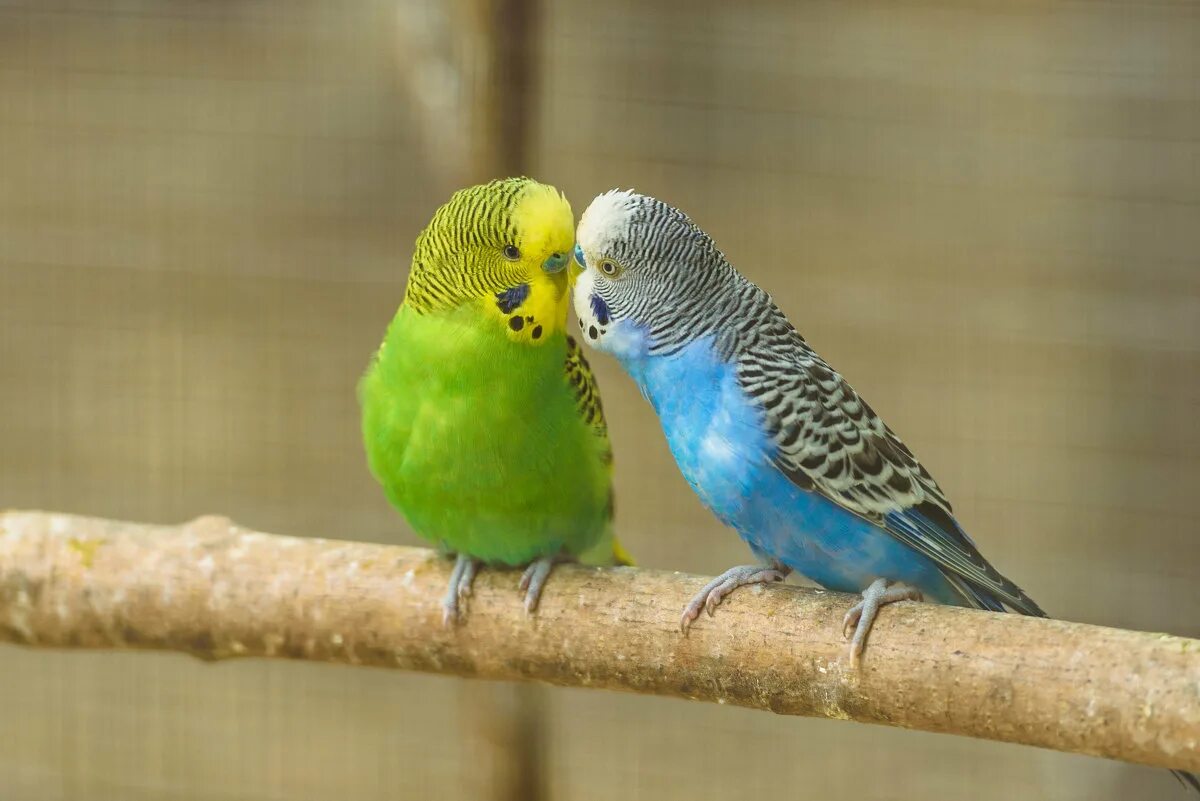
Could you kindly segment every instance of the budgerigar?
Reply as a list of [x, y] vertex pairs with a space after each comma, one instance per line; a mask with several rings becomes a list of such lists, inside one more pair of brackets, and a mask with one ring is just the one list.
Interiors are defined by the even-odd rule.
[[582, 352], [566, 331], [570, 280], [580, 272], [568, 268], [574, 240], [574, 219], [567, 201], [555, 188], [521, 178], [496, 181], [456, 192], [418, 237], [404, 298], [359, 387], [363, 437], [370, 469], [415, 531], [458, 557], [443, 604], [445, 621], [456, 619], [480, 563], [528, 567], [519, 583], [531, 612], [554, 562], [570, 558], [601, 564], [630, 561], [612, 535], [611, 450], [596, 384]]
[[[925, 599], [988, 610], [1046, 616], [1040, 607], [985, 559], [955, 519], [949, 502], [931, 475], [858, 394], [799, 335], [767, 293], [736, 271], [705, 233], [682, 212], [659, 200], [631, 192], [613, 191], [596, 198], [579, 221], [575, 259], [586, 269], [575, 285], [574, 305], [587, 343], [616, 357], [653, 405], [679, 468], [698, 495], [723, 523], [737, 530], [763, 564], [734, 567], [704, 587], [682, 613], [684, 630], [705, 607], [711, 614], [723, 597], [741, 585], [782, 580], [793, 570], [829, 589], [862, 594], [862, 600], [846, 614], [843, 626], [856, 665], [879, 606], [902, 599]], [[1194, 775], [1176, 773], [1184, 783], [1200, 791]]]

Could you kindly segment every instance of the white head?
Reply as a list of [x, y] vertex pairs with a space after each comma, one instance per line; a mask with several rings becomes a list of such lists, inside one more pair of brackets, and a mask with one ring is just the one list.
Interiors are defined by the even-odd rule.
[[714, 299], [741, 279], [708, 237], [683, 212], [659, 200], [630, 191], [613, 190], [596, 197], [584, 213], [577, 228], [575, 258], [583, 271], [575, 284], [574, 305], [586, 343], [625, 361], [670, 351], [704, 333], [710, 326]]

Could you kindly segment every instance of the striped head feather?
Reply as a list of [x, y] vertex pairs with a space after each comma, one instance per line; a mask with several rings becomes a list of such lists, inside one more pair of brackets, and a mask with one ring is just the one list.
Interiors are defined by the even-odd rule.
[[614, 190], [596, 197], [581, 218], [574, 258], [582, 272], [576, 283], [574, 303], [584, 335], [590, 345], [624, 359], [670, 353], [697, 338], [717, 331], [722, 321], [722, 311], [731, 295], [746, 281], [728, 263], [709, 237], [685, 213], [655, 198], [630, 191]]
[[557, 189], [524, 177], [499, 180], [461, 190], [437, 210], [416, 241], [404, 304], [419, 314], [433, 314], [471, 306], [503, 328], [512, 339], [537, 344], [551, 333], [565, 328], [569, 285], [574, 273], [567, 269], [574, 238], [573, 216], [569, 203]]

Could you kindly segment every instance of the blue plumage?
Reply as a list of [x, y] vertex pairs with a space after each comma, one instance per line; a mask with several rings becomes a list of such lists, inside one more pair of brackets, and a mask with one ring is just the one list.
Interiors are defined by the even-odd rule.
[[[679, 468], [696, 493], [721, 521], [735, 529], [767, 565], [737, 565], [707, 584], [683, 611], [682, 628], [739, 586], [781, 580], [792, 569], [830, 589], [863, 594], [843, 619], [855, 665], [880, 606], [898, 600], [919, 599], [1044, 617], [1044, 610], [986, 560], [957, 522], [945, 493], [912, 452], [843, 378], [818, 356], [763, 290], [734, 270], [709, 237], [682, 212], [652, 197], [614, 190], [595, 199], [579, 223], [575, 258], [585, 268], [575, 286], [575, 309], [589, 344], [616, 357], [654, 407]], [[1172, 771], [1185, 786], [1200, 791], [1200, 778], [1182, 771]]]
[[636, 193], [615, 192], [597, 197], [580, 222], [576, 258], [589, 266], [577, 279], [575, 307], [589, 344], [616, 357], [655, 407], [676, 460], [694, 490], [722, 521], [734, 528], [769, 565], [732, 567], [683, 611], [685, 628], [703, 604], [711, 608], [737, 586], [777, 579], [793, 569], [830, 589], [864, 593], [864, 604], [848, 616], [858, 621], [851, 652], [857, 658], [879, 605], [914, 597], [998, 611], [1045, 615], [1039, 606], [988, 562], [958, 524], [942, 489], [910, 450], [838, 373], [820, 358], [763, 291], [732, 268], [709, 238], [677, 209]]
[[[712, 337], [704, 337], [670, 356], [622, 358], [622, 364], [654, 406], [675, 459], [691, 487], [720, 520], [737, 531], [756, 553], [774, 558], [828, 589], [857, 593], [881, 575], [915, 586], [933, 601], [961, 605], [967, 602], [942, 575], [933, 561], [906, 546], [880, 528], [812, 491], [801, 489], [774, 464], [775, 447], [766, 434], [761, 414], [738, 383], [734, 363], [722, 360], [714, 350]], [[621, 323], [630, 337], [636, 325]]]
[[593, 295], [591, 299], [591, 307], [597, 321], [601, 326], [606, 325], [610, 322], [609, 313], [607, 306], [599, 296]]

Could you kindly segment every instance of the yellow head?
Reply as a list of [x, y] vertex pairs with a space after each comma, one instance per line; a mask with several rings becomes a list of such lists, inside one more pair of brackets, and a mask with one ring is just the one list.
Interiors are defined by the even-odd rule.
[[526, 178], [510, 178], [458, 191], [439, 209], [417, 240], [404, 303], [418, 313], [432, 313], [471, 306], [502, 327], [512, 339], [536, 343], [565, 328], [569, 302], [570, 264], [574, 240], [574, 221], [569, 202], [554, 188]]

